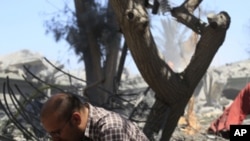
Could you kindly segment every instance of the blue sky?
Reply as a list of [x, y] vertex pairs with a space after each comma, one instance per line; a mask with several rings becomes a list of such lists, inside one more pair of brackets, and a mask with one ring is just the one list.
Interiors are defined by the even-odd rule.
[[227, 33], [226, 39], [224, 43], [220, 48], [215, 57], [213, 60], [213, 64], [216, 65], [224, 65], [222, 64], [238, 61], [245, 59], [248, 59], [250, 56], [247, 52], [250, 48], [249, 49], [250, 41], [249, 39], [250, 35], [250, 17], [247, 13], [249, 12], [249, 6], [250, 2], [247, 0], [241, 0], [241, 1], [236, 3], [236, 2], [225, 0], [207, 0], [208, 5], [205, 4], [204, 3], [204, 7], [207, 8], [207, 5], [212, 9], [213, 9], [217, 12], [222, 11], [227, 11], [231, 17], [231, 24], [229, 29]]
[[49, 59], [54, 61], [61, 60], [62, 63], [66, 64], [67, 67], [72, 68], [76, 68], [80, 65], [77, 66], [78, 59], [75, 55], [73, 51], [69, 49], [69, 45], [64, 41], [56, 42], [51, 34], [45, 34], [46, 27], [44, 26], [45, 20], [50, 19], [52, 14], [57, 11], [61, 9], [64, 5], [62, 0], [55, 0], [51, 3], [47, 0], [21, 0], [23, 1], [17, 0], [3, 0], [0, 5], [0, 19], [1, 17], [0, 28], [1, 33], [0, 36], [1, 40], [0, 45], [0, 55], [3, 55], [18, 51], [23, 49], [27, 49], [33, 52], [37, 52], [43, 55]]
[[[28, 49], [34, 52], [38, 52], [40, 53], [49, 59], [54, 60], [59, 60], [63, 63], [69, 68], [77, 68], [83, 65], [81, 64], [77, 64], [77, 58], [74, 53], [73, 50], [69, 50], [68, 44], [62, 41], [57, 44], [51, 34], [46, 35], [45, 32], [46, 29], [44, 25], [44, 21], [50, 18], [49, 14], [55, 12], [63, 7], [63, 2], [68, 0], [54, 0], [49, 2], [49, 0], [3, 0], [0, 5], [0, 19], [1, 17], [0, 28], [1, 33], [0, 36], [1, 40], [0, 45], [0, 55], [3, 55], [18, 51], [22, 49]], [[242, 0], [239, 2], [224, 0], [205, 0], [201, 5], [203, 8], [216, 11], [216, 12], [224, 10], [230, 14], [232, 20], [230, 28], [228, 31], [226, 40], [217, 53], [213, 61], [212, 65], [223, 65], [223, 64], [242, 60], [247, 59], [250, 55], [246, 51], [250, 43], [248, 39], [250, 36], [250, 22], [250, 17], [248, 13], [250, 2], [247, 0]], [[127, 61], [126, 65], [133, 66], [133, 61], [130, 57]]]

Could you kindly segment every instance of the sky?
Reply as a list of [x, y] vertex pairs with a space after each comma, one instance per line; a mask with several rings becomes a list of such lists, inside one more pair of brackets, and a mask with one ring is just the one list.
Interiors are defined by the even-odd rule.
[[[23, 49], [27, 49], [33, 52], [42, 54], [47, 58], [55, 61], [60, 60], [67, 68], [71, 69], [82, 68], [82, 63], [78, 64], [78, 58], [73, 51], [65, 41], [56, 42], [51, 34], [45, 34], [46, 28], [44, 24], [46, 20], [50, 19], [52, 14], [63, 8], [65, 2], [71, 1], [71, 5], [73, 8], [72, 0], [3, 0], [0, 5], [0, 19], [1, 17], [0, 28], [1, 33], [0, 36], [1, 41], [0, 44], [0, 55], [6, 55]], [[248, 0], [241, 0], [241, 2], [237, 2], [230, 0], [203, 0], [201, 6], [205, 9], [218, 12], [221, 11], [227, 11], [231, 17], [231, 25], [227, 33], [226, 39], [224, 43], [220, 48], [212, 62], [211, 66], [218, 66], [247, 59], [249, 58], [250, 54], [247, 53], [250, 42], [248, 39], [250, 36], [250, 16], [248, 11], [250, 3]], [[133, 68], [134, 66], [132, 58], [128, 58], [125, 65], [129, 68]], [[181, 3], [181, 0], [172, 0], [174, 6]]]
[[25, 49], [27, 49], [35, 53], [39, 53], [44, 56], [50, 60], [59, 61], [63, 63], [67, 68], [72, 69], [78, 68], [83, 65], [78, 63], [78, 58], [72, 49], [69, 49], [69, 45], [64, 41], [55, 42], [54, 38], [52, 34], [46, 34], [45, 21], [51, 18], [54, 13], [62, 9], [64, 5], [63, 0], [54, 0], [51, 2], [48, 0], [3, 0], [0, 5], [0, 19], [1, 17], [0, 28], [1, 33], [0, 36], [1, 41], [0, 44], [0, 55], [4, 55], [19, 51]]

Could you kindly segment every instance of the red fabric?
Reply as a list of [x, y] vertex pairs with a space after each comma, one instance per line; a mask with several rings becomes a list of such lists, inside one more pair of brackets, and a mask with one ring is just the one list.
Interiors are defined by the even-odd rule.
[[214, 132], [225, 131], [230, 131], [230, 125], [237, 125], [241, 124], [248, 114], [250, 114], [250, 83], [248, 83], [238, 94], [234, 101], [233, 102], [229, 107], [225, 109], [223, 113], [219, 118], [212, 122], [209, 129], [210, 129]]

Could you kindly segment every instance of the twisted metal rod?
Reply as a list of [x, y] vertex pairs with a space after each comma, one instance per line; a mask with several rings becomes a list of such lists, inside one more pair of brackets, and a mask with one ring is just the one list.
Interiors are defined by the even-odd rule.
[[[24, 105], [29, 104], [32, 108], [32, 110], [30, 111], [34, 110], [32, 111], [40, 111], [40, 108], [38, 108], [33, 104], [31, 102], [33, 98], [32, 97], [28, 99], [24, 95], [20, 90], [16, 84], [16, 88], [18, 88], [19, 94], [23, 95], [22, 99], [23, 98], [25, 99], [23, 103], [22, 103], [18, 100], [13, 92], [13, 90], [10, 94], [14, 97], [16, 102], [17, 102], [18, 106], [22, 108], [21, 109], [20, 111], [18, 107], [14, 105], [16, 109], [20, 112], [23, 118], [26, 119], [27, 123], [29, 123], [32, 127], [32, 128], [37, 130], [35, 131], [37, 131], [42, 134], [45, 132], [41, 131], [40, 130], [37, 126], [37, 125], [34, 124], [34, 121], [39, 122], [40, 122], [40, 118], [39, 120], [38, 115], [36, 115], [28, 110], [27, 111], [25, 107], [24, 106]], [[8, 87], [10, 87], [9, 84]], [[28, 101], [27, 102], [27, 103], [24, 102]], [[40, 112], [36, 112], [38, 113]]]
[[25, 71], [27, 71], [27, 73], [28, 73], [37, 80], [42, 83], [51, 87], [52, 88], [59, 89], [57, 90], [62, 91], [64, 90], [60, 88], [53, 85], [49, 83], [48, 83], [35, 75], [24, 65], [23, 68], [24, 66]]
[[[38, 106], [32, 103], [30, 103], [28, 102], [31, 102], [32, 98], [32, 97], [28, 99], [26, 97], [23, 93], [16, 84], [15, 87], [18, 92], [24, 100], [25, 101], [27, 101], [32, 107], [32, 108], [37, 109], [34, 111], [39, 111], [40, 109], [41, 108], [37, 107]], [[43, 94], [43, 96], [44, 96], [44, 95]], [[18, 101], [18, 100], [17, 99], [17, 101]], [[25, 103], [24, 102], [24, 104], [25, 104]]]
[[[32, 100], [36, 100], [40, 101], [35, 97], [48, 98], [48, 96], [32, 82], [27, 79], [28, 78], [23, 75], [22, 76], [26, 83], [34, 89], [34, 93], [30, 96], [28, 96], [22, 92], [22, 91], [18, 86], [17, 84], [14, 84], [14, 89], [12, 87], [10, 84], [10, 80], [8, 76], [5, 81], [3, 87], [4, 102], [3, 104], [0, 100], [0, 109], [2, 106], [2, 108], [8, 117], [9, 118], [9, 122], [11, 122], [22, 132], [24, 136], [32, 138], [36, 140], [40, 140], [41, 136], [37, 136], [37, 134], [32, 133], [25, 128], [21, 123], [20, 124], [17, 117], [16, 117], [14, 112], [13, 112], [8, 104], [6, 96], [7, 95], [6, 90], [7, 87], [7, 90], [10, 95], [10, 99], [13, 104], [14, 108], [18, 111], [19, 115], [20, 113], [19, 117], [29, 124], [32, 128], [32, 129], [36, 130], [38, 134], [42, 135], [42, 139], [43, 138], [46, 138], [45, 130], [41, 130], [44, 129], [39, 125], [35, 125], [35, 123], [40, 121], [38, 117], [38, 114], [37, 116], [32, 112], [30, 111], [40, 111], [40, 107], [39, 106], [32, 103]], [[48, 86], [49, 88], [53, 88], [60, 91], [65, 92], [63, 89], [55, 85], [49, 83], [45, 81], [38, 77], [34, 74], [25, 66], [23, 66], [27, 73], [29, 74], [35, 79], [39, 82], [39, 84]], [[98, 88], [108, 93], [111, 93], [110, 99], [115, 98], [116, 98], [121, 101], [126, 102], [131, 104], [131, 100], [127, 100], [126, 98], [123, 98], [123, 96], [135, 96], [139, 94], [134, 93], [126, 94], [118, 93], [114, 94], [113, 92], [108, 91], [103, 88], [98, 86]], [[69, 77], [70, 80], [75, 79], [83, 82], [87, 82], [84, 80], [76, 77], [68, 73], [57, 67], [50, 62], [45, 58], [46, 61], [56, 69]], [[22, 96], [22, 101], [16, 97], [14, 90], [16, 89], [21, 98]], [[125, 109], [126, 109], [126, 106], [122, 104], [124, 103], [119, 103], [120, 108]], [[32, 110], [27, 110], [25, 106], [28, 103], [31, 109]], [[132, 111], [133, 114], [129, 116], [131, 119], [135, 112]], [[142, 108], [139, 106], [133, 108], [137, 109]], [[144, 92], [144, 96], [147, 93], [148, 89]], [[133, 98], [134, 101], [137, 98]], [[141, 122], [143, 121], [139, 121], [137, 122]], [[40, 129], [38, 128], [41, 127]]]
[[[4, 85], [3, 90], [3, 95], [6, 108], [5, 112], [6, 111], [7, 111], [9, 119], [12, 120], [13, 124], [27, 137], [29, 137], [29, 136], [34, 138], [37, 139], [32, 133], [31, 133], [20, 123], [18, 121], [14, 114], [13, 115], [12, 111], [9, 106], [8, 103], [6, 96], [6, 93], [7, 95], [5, 88], [6, 88], [6, 84], [4, 81], [3, 87]], [[11, 98], [11, 102], [14, 104], [13, 98], [12, 100]], [[7, 84], [8, 82], [8, 76], [7, 78]]]

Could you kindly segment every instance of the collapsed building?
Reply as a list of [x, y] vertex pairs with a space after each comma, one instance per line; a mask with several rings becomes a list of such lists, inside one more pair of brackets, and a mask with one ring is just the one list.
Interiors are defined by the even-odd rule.
[[[78, 94], [82, 93], [85, 86], [85, 81], [74, 79], [70, 79], [73, 77], [69, 77], [69, 74], [85, 80], [85, 75], [84, 70], [61, 72], [60, 70], [65, 70], [63, 65], [58, 62], [50, 62], [40, 54], [32, 52], [28, 50], [21, 50], [21, 51], [0, 57], [0, 100], [11, 105], [13, 104], [10, 94], [15, 94], [16, 99], [21, 99], [21, 95], [17, 88], [21, 89], [21, 92], [28, 95], [37, 93], [37, 89], [33, 89], [35, 87], [44, 92], [48, 96], [49, 96], [59, 90], [52, 86], [56, 85]], [[194, 93], [196, 103], [195, 106], [196, 113], [208, 113], [215, 116], [220, 114], [223, 108], [231, 103], [241, 89], [249, 82], [250, 64], [250, 60], [246, 60], [244, 61], [237, 62], [214, 68], [213, 66], [209, 68], [197, 87]], [[120, 89], [124, 94], [141, 92], [147, 89], [148, 85], [144, 82], [142, 78], [134, 77], [122, 84]], [[154, 96], [152, 91], [149, 95], [141, 94], [137, 98], [137, 103], [131, 106], [138, 105], [140, 101], [145, 100], [152, 105], [154, 101]], [[220, 109], [218, 113], [214, 114], [214, 108]], [[212, 107], [209, 112], [207, 111], [206, 107]], [[133, 107], [126, 113], [131, 113]], [[128, 97], [126, 99], [132, 99], [134, 98]], [[38, 80], [45, 82], [43, 83], [39, 82]], [[6, 95], [3, 94], [4, 91]], [[13, 88], [15, 89], [8, 89]]]
[[[64, 70], [64, 66], [58, 62], [48, 62], [48, 60], [38, 53], [34, 53], [28, 50], [20, 50], [22, 51], [15, 52], [4, 56], [0, 56], [0, 85], [3, 86], [4, 83], [6, 83], [6, 79], [7, 77], [11, 86], [15, 85], [22, 89], [22, 93], [34, 93], [34, 90], [27, 81], [33, 83], [37, 87], [42, 89], [46, 91], [49, 96], [52, 92], [57, 91], [45, 83], [50, 84], [60, 85], [60, 87], [68, 87], [75, 91], [74, 89], [81, 90], [86, 83], [75, 79], [69, 80], [69, 78], [60, 71], [60, 69]], [[66, 72], [83, 79], [84, 81], [85, 76], [84, 71], [70, 71]], [[4, 88], [0, 86], [0, 99], [4, 99], [2, 93]], [[38, 82], [39, 79], [43, 81], [44, 85]], [[20, 92], [16, 92], [17, 94]]]

